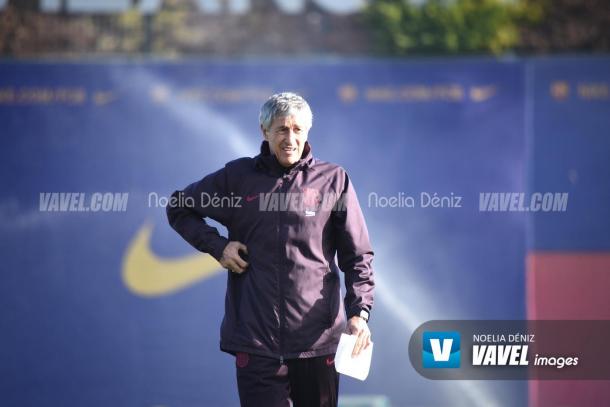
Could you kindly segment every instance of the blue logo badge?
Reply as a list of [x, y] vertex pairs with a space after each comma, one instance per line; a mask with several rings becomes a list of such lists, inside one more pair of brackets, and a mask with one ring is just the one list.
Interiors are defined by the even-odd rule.
[[423, 342], [422, 359], [424, 368], [460, 368], [460, 336], [459, 332], [453, 331], [445, 332], [423, 332]]

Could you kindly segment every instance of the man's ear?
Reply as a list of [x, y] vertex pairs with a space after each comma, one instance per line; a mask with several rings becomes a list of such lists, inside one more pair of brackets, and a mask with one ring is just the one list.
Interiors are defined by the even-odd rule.
[[263, 137], [264, 140], [268, 140], [267, 135], [267, 133], [263, 127], [262, 123], [260, 126], [260, 127]]

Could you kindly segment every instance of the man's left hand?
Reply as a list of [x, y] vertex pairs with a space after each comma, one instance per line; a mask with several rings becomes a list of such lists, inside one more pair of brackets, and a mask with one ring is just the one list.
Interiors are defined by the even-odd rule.
[[346, 333], [358, 336], [352, 353], [352, 357], [358, 356], [362, 350], [368, 348], [371, 343], [371, 333], [367, 323], [364, 319], [359, 316], [353, 316], [348, 320], [347, 324]]

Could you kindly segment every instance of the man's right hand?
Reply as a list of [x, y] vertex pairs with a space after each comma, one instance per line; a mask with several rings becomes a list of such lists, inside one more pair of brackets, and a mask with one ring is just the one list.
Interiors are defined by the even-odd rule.
[[239, 252], [241, 251], [248, 255], [247, 247], [240, 242], [236, 241], [230, 241], [227, 245], [223, 251], [222, 257], [219, 261], [222, 266], [227, 269], [235, 273], [240, 274], [244, 272], [248, 265], [248, 263], [240, 256]]

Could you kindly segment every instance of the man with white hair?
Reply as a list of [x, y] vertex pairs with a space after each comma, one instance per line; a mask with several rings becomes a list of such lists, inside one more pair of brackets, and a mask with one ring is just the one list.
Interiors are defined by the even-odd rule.
[[[167, 205], [169, 224], [192, 246], [215, 257], [223, 267], [229, 270], [220, 345], [220, 349], [236, 356], [237, 380], [241, 406], [287, 406], [308, 407], [337, 405], [339, 378], [334, 366], [334, 355], [342, 331], [357, 336], [354, 357], [370, 344], [371, 335], [367, 324], [373, 302], [374, 283], [372, 265], [373, 253], [363, 215], [350, 179], [342, 167], [314, 158], [308, 139], [313, 117], [309, 104], [298, 94], [286, 92], [271, 96], [262, 106], [259, 120], [263, 138], [260, 155], [232, 160], [223, 168], [173, 194], [175, 205]], [[214, 219], [228, 228], [228, 238], [221, 236], [215, 228], [205, 223], [205, 218]], [[341, 299], [338, 269], [345, 273], [346, 297]], [[214, 196], [221, 198], [213, 201], [204, 197]], [[183, 203], [198, 202], [192, 208]], [[222, 198], [241, 197], [237, 201]]]

